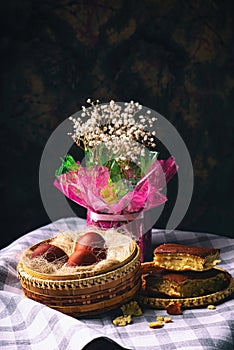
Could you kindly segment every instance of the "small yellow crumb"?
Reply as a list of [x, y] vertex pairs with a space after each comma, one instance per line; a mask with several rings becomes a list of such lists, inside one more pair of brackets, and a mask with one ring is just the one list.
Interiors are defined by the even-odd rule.
[[161, 321], [155, 321], [157, 322], [152, 322], [148, 323], [148, 326], [153, 329], [159, 328], [163, 327], [163, 322]]
[[120, 316], [115, 319], [112, 321], [114, 325], [119, 326], [126, 326], [126, 325], [131, 323], [132, 319], [131, 320], [131, 315], [126, 315], [128, 316]]
[[167, 323], [173, 322], [171, 317], [164, 317], [164, 322]]
[[156, 319], [156, 321], [164, 321], [164, 317], [162, 316], [157, 316]]
[[213, 305], [208, 305], [208, 307], [207, 308], [211, 310], [213, 310], [217, 308]]
[[141, 316], [143, 314], [142, 311], [140, 307], [136, 301], [132, 301], [128, 303], [122, 306], [121, 305], [121, 309], [124, 315], [139, 316]]

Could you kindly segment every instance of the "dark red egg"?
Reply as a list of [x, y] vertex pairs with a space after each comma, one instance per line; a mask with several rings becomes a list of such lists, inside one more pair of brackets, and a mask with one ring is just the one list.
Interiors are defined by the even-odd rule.
[[39, 245], [33, 252], [31, 257], [34, 258], [39, 256], [43, 256], [48, 262], [52, 262], [58, 259], [63, 259], [65, 263], [68, 259], [68, 257], [66, 253], [60, 248], [56, 246], [46, 243], [43, 244]]
[[107, 253], [106, 249], [105, 248], [99, 249], [98, 250], [97, 248], [93, 250], [94, 253], [98, 261], [106, 259]]
[[36, 258], [35, 257], [43, 255], [51, 246], [50, 244], [44, 243], [45, 244], [41, 244], [35, 248], [31, 256], [32, 258]]
[[95, 232], [87, 232], [79, 238], [77, 242], [77, 247], [82, 246], [90, 247], [92, 248], [94, 247], [103, 248], [105, 244], [105, 240], [104, 239], [99, 233]]
[[102, 260], [106, 258], [106, 252], [105, 243], [105, 239], [99, 234], [95, 232], [87, 232], [79, 238], [76, 244], [75, 252], [76, 251], [84, 250], [88, 250], [92, 252], [96, 257], [98, 261]]
[[77, 250], [71, 254], [68, 260], [67, 265], [67, 266], [71, 267], [78, 266], [84, 266], [91, 265], [97, 262], [97, 259], [95, 255], [89, 250], [81, 249], [83, 250]]

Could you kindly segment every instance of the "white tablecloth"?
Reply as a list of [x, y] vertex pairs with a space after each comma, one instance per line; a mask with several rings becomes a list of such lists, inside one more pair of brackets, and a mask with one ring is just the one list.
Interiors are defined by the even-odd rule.
[[[33, 244], [58, 234], [58, 228], [76, 230], [84, 224], [84, 220], [72, 218], [57, 220], [56, 225], [52, 224], [45, 226], [23, 236], [1, 251], [0, 258], [0, 349], [14, 350], [18, 349], [27, 350], [31, 349], [40, 350], [79, 350], [94, 339], [103, 336], [111, 339], [126, 349], [140, 349], [145, 350], [150, 349], [171, 350], [175, 349], [186, 350], [202, 349], [217, 350], [234, 350], [234, 300], [231, 298], [218, 305], [214, 311], [204, 308], [184, 310], [182, 315], [173, 316], [173, 322], [166, 324], [161, 329], [150, 329], [147, 323], [155, 320], [156, 315], [166, 316], [166, 311], [162, 310], [144, 309], [143, 316], [133, 318], [133, 323], [125, 327], [117, 327], [112, 324], [112, 320], [121, 313], [119, 309], [100, 316], [76, 319], [65, 315], [24, 297], [16, 272], [16, 267], [22, 251]], [[157, 245], [166, 242], [171, 242], [197, 246], [221, 248], [221, 261], [220, 265], [234, 275], [234, 239], [213, 234], [178, 231], [166, 233], [162, 230], [153, 230], [153, 244]]]

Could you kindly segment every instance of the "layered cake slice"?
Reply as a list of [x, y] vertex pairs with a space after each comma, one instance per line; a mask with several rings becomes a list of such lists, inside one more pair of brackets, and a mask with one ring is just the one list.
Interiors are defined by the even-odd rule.
[[154, 264], [155, 266], [169, 270], [180, 271], [190, 270], [197, 271], [202, 271], [212, 269], [219, 261], [220, 249], [208, 248], [194, 247], [171, 243], [167, 244], [163, 244], [157, 247], [154, 251]]
[[160, 293], [160, 294], [164, 294], [170, 297], [177, 297], [182, 298], [195, 297], [204, 295], [214, 293], [226, 287], [229, 280], [227, 272], [214, 268], [208, 271], [200, 272], [180, 272], [158, 271], [157, 270], [145, 277], [145, 290], [147, 295], [156, 296]]

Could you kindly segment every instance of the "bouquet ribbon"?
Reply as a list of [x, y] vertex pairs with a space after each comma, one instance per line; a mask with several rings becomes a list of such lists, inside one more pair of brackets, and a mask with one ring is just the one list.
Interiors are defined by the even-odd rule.
[[113, 214], [100, 214], [90, 210], [88, 210], [88, 215], [91, 221], [97, 222], [100, 221], [114, 221], [118, 222], [123, 221], [132, 221], [136, 219], [143, 219], [143, 212], [138, 213], [120, 214], [121, 215]]

